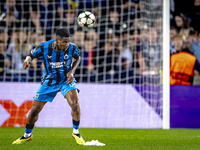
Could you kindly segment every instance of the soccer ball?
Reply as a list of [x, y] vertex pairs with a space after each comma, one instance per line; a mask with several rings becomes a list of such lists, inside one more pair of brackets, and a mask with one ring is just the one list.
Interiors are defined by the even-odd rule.
[[81, 27], [85, 28], [89, 28], [93, 26], [95, 22], [95, 18], [94, 14], [93, 14], [90, 12], [89, 11], [84, 11], [86, 12], [82, 12], [80, 15], [79, 13], [78, 19], [78, 23]]

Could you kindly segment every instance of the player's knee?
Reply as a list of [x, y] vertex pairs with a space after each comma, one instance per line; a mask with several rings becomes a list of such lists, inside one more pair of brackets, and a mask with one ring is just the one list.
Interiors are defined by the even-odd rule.
[[30, 112], [32, 117], [35, 117], [39, 114], [40, 110], [39, 108], [34, 107], [30, 110], [32, 111]]
[[72, 106], [72, 110], [75, 112], [79, 113], [80, 111], [79, 103], [77, 102], [75, 103], [73, 103]]

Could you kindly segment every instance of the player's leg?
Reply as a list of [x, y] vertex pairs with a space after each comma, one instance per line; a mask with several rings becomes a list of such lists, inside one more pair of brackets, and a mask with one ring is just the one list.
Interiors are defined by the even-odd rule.
[[31, 110], [28, 115], [27, 121], [25, 129], [25, 131], [24, 135], [20, 138], [14, 141], [13, 144], [23, 144], [23, 143], [32, 139], [32, 134], [31, 134], [35, 123], [38, 119], [39, 115], [39, 113], [42, 109], [46, 103], [47, 102], [43, 102], [35, 100], [34, 99], [33, 104]]
[[73, 121], [73, 126], [75, 133], [76, 133], [78, 134], [78, 130], [80, 121], [81, 112], [79, 102], [79, 98], [78, 93], [76, 89], [72, 90], [70, 90], [70, 91], [66, 93], [65, 98], [67, 99], [68, 103], [71, 108], [71, 114]]
[[38, 120], [39, 114], [39, 113], [43, 108], [46, 103], [47, 102], [43, 102], [35, 100], [34, 99], [33, 104], [31, 110], [28, 115], [27, 122], [26, 126], [25, 131], [24, 137], [26, 138], [30, 136], [32, 132], [35, 122]]
[[81, 136], [80, 137], [79, 131], [79, 127], [81, 112], [79, 102], [79, 98], [78, 94], [77, 89], [73, 89], [66, 93], [65, 98], [67, 99], [69, 106], [70, 104], [71, 109], [71, 113], [73, 125], [73, 130], [72, 137], [76, 139], [77, 144], [82, 145], [84, 145], [85, 142]]
[[32, 133], [31, 135], [34, 125], [34, 124], [38, 119], [39, 114], [40, 112], [43, 108], [47, 101], [48, 102], [52, 102], [56, 95], [59, 90], [59, 86], [55, 87], [49, 86], [40, 85], [36, 94], [33, 98], [34, 99], [32, 107], [30, 112], [29, 113], [25, 130], [25, 135], [20, 138], [14, 141], [13, 144], [21, 144], [32, 139]]

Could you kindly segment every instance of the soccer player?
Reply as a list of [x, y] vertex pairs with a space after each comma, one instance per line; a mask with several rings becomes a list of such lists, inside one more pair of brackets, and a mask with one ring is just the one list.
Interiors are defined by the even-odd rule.
[[57, 93], [60, 92], [67, 100], [72, 110], [71, 113], [72, 117], [73, 127], [72, 137], [76, 140], [77, 144], [82, 145], [85, 143], [83, 139], [79, 134], [80, 112], [79, 98], [77, 90], [78, 90], [75, 83], [76, 82], [73, 76], [75, 71], [79, 64], [81, 59], [78, 49], [76, 45], [70, 42], [70, 35], [68, 30], [64, 28], [59, 28], [56, 32], [56, 39], [52, 40], [42, 43], [34, 49], [31, 52], [26, 58], [24, 62], [23, 67], [25, 69], [30, 66], [31, 61], [35, 58], [42, 59], [45, 67], [45, 71], [44, 71], [41, 83], [36, 94], [33, 98], [34, 98], [33, 105], [29, 114], [28, 115], [27, 122], [25, 130], [25, 134], [20, 138], [14, 141], [13, 144], [21, 144], [32, 139], [33, 138], [32, 131], [35, 123], [38, 119], [39, 114], [42, 109], [47, 102], [52, 102]]

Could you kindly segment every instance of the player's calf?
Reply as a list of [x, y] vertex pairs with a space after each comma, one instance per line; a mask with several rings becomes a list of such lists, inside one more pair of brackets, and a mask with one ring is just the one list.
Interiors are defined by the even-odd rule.
[[80, 117], [81, 113], [79, 104], [74, 104], [71, 106], [72, 110], [72, 118], [76, 120], [80, 120]]

